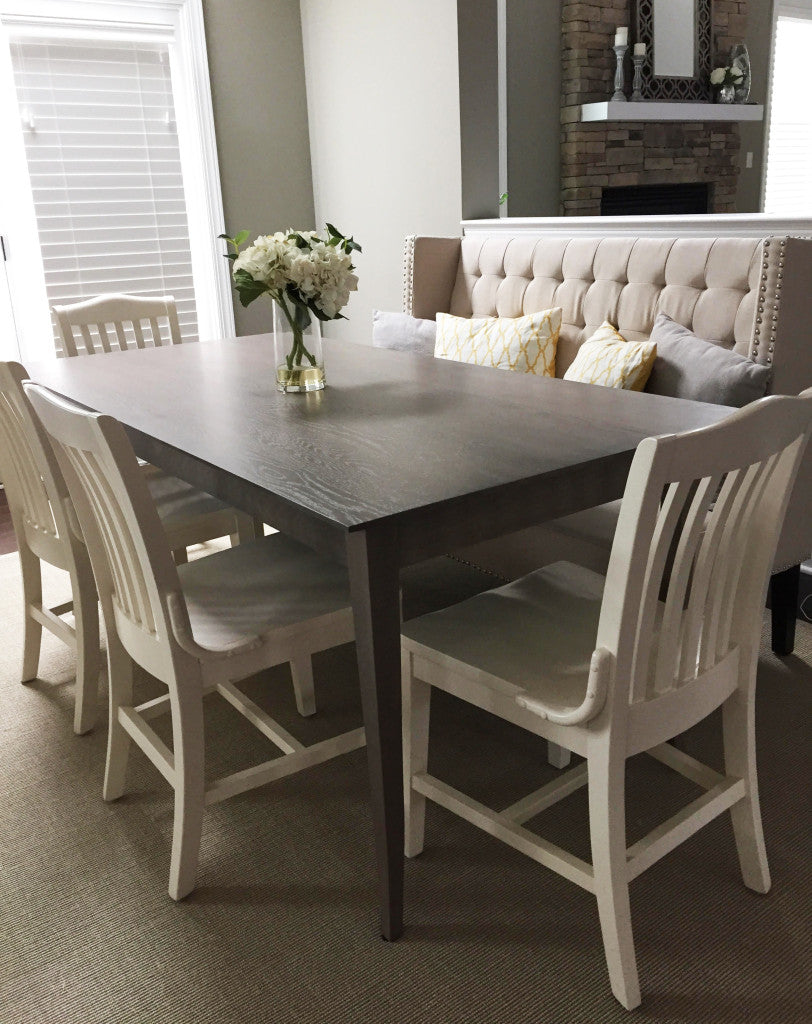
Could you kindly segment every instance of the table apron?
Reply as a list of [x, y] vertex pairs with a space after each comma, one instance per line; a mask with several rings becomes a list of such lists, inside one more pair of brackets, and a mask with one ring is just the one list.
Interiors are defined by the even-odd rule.
[[404, 566], [476, 543], [489, 540], [614, 500], [622, 497], [634, 452], [628, 451], [574, 467], [569, 467], [558, 476], [520, 481], [505, 487], [449, 500], [439, 505], [416, 510], [400, 518], [397, 529], [400, 565]]

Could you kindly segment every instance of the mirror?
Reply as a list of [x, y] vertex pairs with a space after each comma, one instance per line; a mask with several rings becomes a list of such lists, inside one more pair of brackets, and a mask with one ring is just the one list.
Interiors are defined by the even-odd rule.
[[655, 77], [670, 77], [693, 78], [696, 73], [696, 29], [695, 0], [652, 0], [653, 12], [653, 41], [652, 45], [653, 73]]
[[633, 5], [633, 23], [635, 27], [635, 42], [646, 44], [646, 59], [643, 64], [641, 90], [645, 100], [710, 101], [709, 77], [711, 68], [711, 0], [637, 0]]

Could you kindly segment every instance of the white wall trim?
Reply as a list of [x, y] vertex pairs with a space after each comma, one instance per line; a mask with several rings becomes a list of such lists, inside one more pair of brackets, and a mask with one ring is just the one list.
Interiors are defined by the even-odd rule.
[[[196, 210], [189, 205], [189, 228], [198, 320], [201, 336], [232, 337], [236, 334], [229, 262], [224, 259], [224, 244], [216, 237], [225, 231], [222, 193], [214, 127], [213, 107], [201, 0], [170, 0], [179, 6], [180, 39], [185, 43], [183, 50], [187, 79], [192, 84], [191, 97], [184, 95], [189, 121], [194, 127], [189, 144], [195, 147], [204, 184], [202, 200], [205, 209]], [[204, 289], [196, 287], [199, 279], [204, 282]]]
[[486, 234], [541, 234], [590, 237], [605, 236], [671, 236], [713, 237], [719, 235], [746, 237], [777, 235], [812, 236], [812, 217], [787, 218], [783, 216], [751, 213], [747, 214], [631, 216], [613, 217], [502, 218], [498, 219], [467, 220], [461, 221], [462, 233], [467, 236]]

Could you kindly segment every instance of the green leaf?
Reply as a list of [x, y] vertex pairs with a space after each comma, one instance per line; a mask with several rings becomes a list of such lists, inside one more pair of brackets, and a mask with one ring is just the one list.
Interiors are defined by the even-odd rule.
[[267, 291], [267, 287], [264, 283], [257, 281], [246, 271], [242, 269], [238, 269], [234, 274], [234, 283], [240, 299], [241, 304], [246, 307], [257, 298]]
[[243, 244], [249, 236], [250, 233], [248, 229], [240, 231], [233, 240], [235, 246], [239, 246]]

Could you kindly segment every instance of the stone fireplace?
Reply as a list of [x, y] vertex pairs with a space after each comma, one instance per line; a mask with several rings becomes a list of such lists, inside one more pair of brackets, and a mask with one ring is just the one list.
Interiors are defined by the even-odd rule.
[[[634, 32], [629, 0], [605, 0], [589, 2], [562, 0], [561, 177], [560, 212], [564, 215], [599, 216], [604, 189], [681, 184], [707, 186], [708, 206], [704, 213], [734, 213], [739, 165], [739, 126], [736, 122], [660, 121], [621, 121], [581, 122], [581, 104], [609, 100], [614, 89], [615, 56], [612, 47], [615, 29], [621, 25], [630, 25], [630, 43]], [[714, 0], [712, 6], [714, 54], [726, 55], [732, 45], [745, 39], [747, 0]], [[631, 91], [627, 67], [627, 95]], [[626, 212], [652, 212], [642, 208]]]

